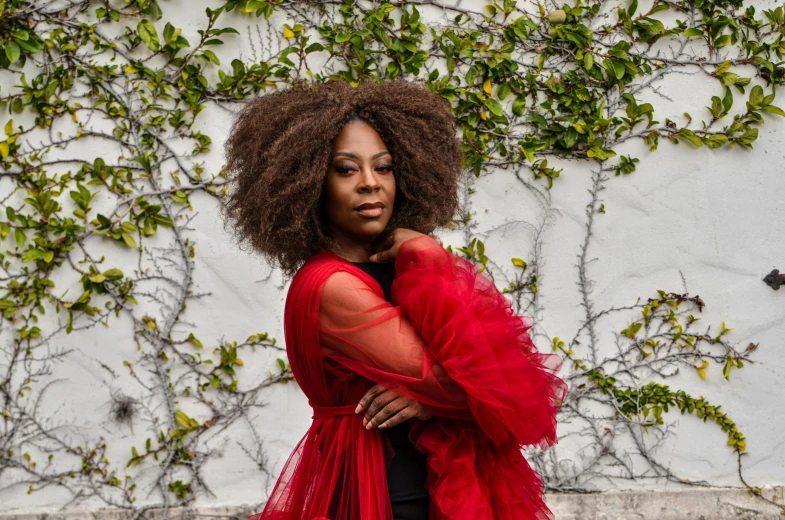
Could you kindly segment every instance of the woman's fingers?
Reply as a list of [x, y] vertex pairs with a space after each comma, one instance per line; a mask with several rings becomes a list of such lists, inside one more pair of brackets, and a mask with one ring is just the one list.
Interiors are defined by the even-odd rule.
[[375, 262], [379, 263], [386, 262], [390, 257], [391, 248], [387, 247], [370, 256], [369, 259], [371, 262]]
[[417, 417], [426, 420], [432, 416], [427, 409], [416, 401], [399, 395], [376, 383], [364, 395], [356, 408], [355, 414], [365, 410], [363, 425], [367, 430], [376, 427], [388, 428], [401, 423], [413, 417]]
[[354, 413], [361, 413], [364, 409], [370, 405], [374, 398], [386, 391], [386, 388], [378, 384], [376, 384], [370, 388], [362, 398], [356, 408]]
[[[399, 396], [395, 396], [396, 398], [385, 405], [366, 423], [364, 422], [366, 429], [370, 429], [374, 427], [390, 421], [394, 417], [400, 414], [404, 410], [406, 409], [410, 401]], [[399, 421], [402, 422], [403, 418]]]
[[378, 252], [370, 256], [369, 260], [373, 262], [385, 262], [391, 259], [391, 249], [395, 243], [395, 236], [393, 232], [380, 244]]
[[364, 426], [386, 406], [393, 401], [399, 398], [399, 396], [393, 392], [386, 390], [386, 391], [376, 396], [369, 405], [365, 413]]
[[394, 243], [392, 246], [386, 249], [380, 251], [373, 255], [369, 257], [370, 261], [378, 263], [393, 261], [397, 257], [398, 245]]
[[396, 413], [386, 420], [379, 425], [379, 428], [390, 428], [398, 425], [411, 418], [415, 416], [417, 412], [417, 408], [416, 404], [410, 404], [402, 408]]

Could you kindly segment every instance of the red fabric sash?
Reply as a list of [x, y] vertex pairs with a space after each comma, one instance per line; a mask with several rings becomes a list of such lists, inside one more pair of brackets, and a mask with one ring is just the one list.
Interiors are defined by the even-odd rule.
[[352, 404], [341, 406], [323, 406], [317, 405], [309, 401], [309, 404], [312, 408], [314, 412], [312, 419], [321, 419], [345, 416], [349, 415], [350, 416], [355, 414], [356, 404], [352, 405]]

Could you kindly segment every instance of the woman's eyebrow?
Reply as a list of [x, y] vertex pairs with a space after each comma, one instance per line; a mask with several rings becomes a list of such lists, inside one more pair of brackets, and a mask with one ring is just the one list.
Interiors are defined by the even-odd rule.
[[[358, 156], [349, 152], [336, 152], [333, 157], [340, 156], [344, 156], [355, 159], [358, 159]], [[370, 158], [374, 159], [383, 155], [390, 155], [388, 151], [382, 151], [375, 154]]]

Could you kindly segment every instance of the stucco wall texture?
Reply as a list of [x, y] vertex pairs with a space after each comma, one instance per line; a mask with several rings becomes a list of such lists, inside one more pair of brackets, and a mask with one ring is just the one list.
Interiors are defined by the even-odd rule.
[[[698, 317], [716, 333], [722, 320], [734, 329], [727, 338], [742, 349], [749, 343], [760, 343], [751, 363], [724, 380], [720, 366], [712, 363], [703, 382], [695, 370], [683, 370], [667, 383], [721, 405], [747, 437], [748, 454], [743, 457], [744, 476], [751, 485], [785, 486], [785, 382], [785, 289], [774, 290], [761, 281], [774, 267], [785, 273], [785, 119], [767, 116], [753, 149], [708, 149], [662, 142], [653, 154], [641, 141], [627, 141], [615, 151], [641, 159], [633, 175], [609, 177], [599, 195], [606, 213], [595, 215], [587, 265], [596, 310], [622, 307], [657, 295], [657, 289], [699, 295], [707, 305]], [[477, 225], [473, 232], [484, 241], [490, 258], [512, 271], [511, 256], [533, 262], [535, 244], [539, 244], [539, 307], [535, 316], [535, 344], [548, 351], [551, 337], [572, 338], [584, 319], [576, 264], [586, 235], [586, 206], [591, 200], [592, 164], [553, 158], [548, 164], [564, 170], [549, 192], [539, 180], [524, 179], [540, 186], [537, 197], [508, 171], [498, 170], [477, 179], [466, 177], [474, 192], [467, 200]], [[197, 214], [185, 232], [197, 246], [195, 288], [210, 297], [190, 302], [187, 315], [205, 346], [266, 331], [283, 343], [282, 316], [288, 281], [257, 257], [239, 251], [222, 229], [216, 200], [201, 194], [190, 197]], [[54, 425], [67, 425], [74, 438], [103, 436], [109, 441], [111, 460], [127, 460], [132, 445], [141, 446], [149, 435], [146, 424], [121, 429], [106, 421], [112, 387], [136, 395], [141, 389], [125, 377], [113, 378], [101, 365], [123, 372], [123, 360], [132, 359], [136, 348], [130, 323], [119, 318], [109, 328], [99, 327], [57, 338], [58, 345], [74, 351], [51, 367], [54, 385], [41, 404]], [[263, 503], [286, 460], [311, 423], [311, 410], [297, 384], [278, 384], [264, 393], [266, 406], [252, 410], [247, 417], [259, 430], [270, 473], [265, 476], [248, 458], [239, 444], [253, 442], [242, 428], [219, 433], [210, 442], [219, 454], [206, 463], [203, 474], [214, 495], [199, 496], [200, 505], [213, 507]], [[678, 477], [719, 486], [740, 486], [735, 455], [726, 444], [726, 435], [715, 425], [672, 411], [664, 416], [669, 431], [654, 452]], [[684, 112], [699, 113], [717, 91], [716, 82], [701, 74], [671, 74], [657, 84], [663, 97], [647, 90], [638, 99], [653, 103], [659, 119]], [[26, 514], [57, 511], [72, 497], [56, 487], [28, 496], [25, 487], [6, 488], [12, 480], [9, 472], [0, 484], [0, 513]], [[232, 112], [211, 106], [198, 123], [214, 140], [205, 167], [215, 172], [223, 165], [222, 145], [231, 124]], [[683, 487], [665, 480], [596, 478], [587, 485], [596, 490], [678, 491]], [[206, 3], [174, 0], [166, 4], [167, 12], [177, 12], [186, 37], [196, 42]], [[261, 350], [244, 354], [243, 381], [265, 378], [280, 354]], [[602, 355], [612, 355], [614, 336], [634, 317], [629, 313], [616, 313], [598, 329]], [[560, 461], [577, 462], [587, 455], [581, 437], [568, 437], [555, 448]], [[239, 52], [248, 55], [249, 18], [226, 18], [240, 30]], [[117, 157], [116, 149], [85, 147], [79, 152], [87, 160], [100, 156]], [[440, 232], [444, 245], [465, 246], [463, 231]], [[238, 51], [236, 44], [213, 48], [220, 58], [230, 60]], [[484, 2], [475, 0], [461, 4], [481, 10]], [[435, 17], [434, 10], [421, 9], [426, 21]], [[74, 280], [57, 280], [64, 288]], [[273, 16], [272, 27], [284, 24]]]

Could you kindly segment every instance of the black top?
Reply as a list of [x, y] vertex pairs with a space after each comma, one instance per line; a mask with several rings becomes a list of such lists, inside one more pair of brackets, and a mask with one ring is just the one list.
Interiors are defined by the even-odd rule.
[[[408, 437], [410, 426], [408, 420], [398, 425], [387, 429], [378, 430], [383, 434], [387, 436], [395, 451], [395, 456], [387, 469], [388, 487], [392, 503], [429, 498], [429, 494], [425, 486], [427, 464], [425, 455], [417, 450]], [[391, 296], [391, 288], [392, 282], [395, 277], [395, 262], [378, 263], [374, 262], [351, 262], [355, 265], [373, 277], [380, 285], [387, 301], [392, 303]]]

